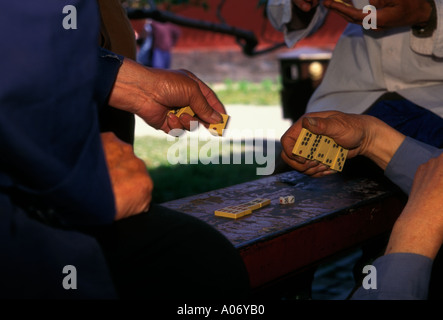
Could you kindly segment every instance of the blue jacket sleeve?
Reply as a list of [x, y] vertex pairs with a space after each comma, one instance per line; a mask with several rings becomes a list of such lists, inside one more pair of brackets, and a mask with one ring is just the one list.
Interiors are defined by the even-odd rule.
[[404, 141], [392, 158], [385, 171], [385, 175], [393, 182], [402, 189], [408, 195], [411, 189], [415, 174], [419, 166], [434, 157], [438, 157], [443, 151], [442, 149], [439, 149], [408, 137]]
[[377, 258], [372, 265], [375, 267], [375, 274], [368, 273], [367, 277], [371, 277], [376, 283], [370, 283], [368, 280], [368, 285], [360, 287], [352, 296], [352, 300], [422, 300], [427, 299], [428, 294], [429, 282], [432, 269], [432, 259], [421, 255], [410, 253], [393, 253]]
[[96, 100], [99, 108], [110, 108], [107, 104], [108, 99], [111, 91], [115, 82], [119, 70], [123, 62], [124, 57], [103, 48], [99, 48], [98, 70], [98, 74], [96, 86]]

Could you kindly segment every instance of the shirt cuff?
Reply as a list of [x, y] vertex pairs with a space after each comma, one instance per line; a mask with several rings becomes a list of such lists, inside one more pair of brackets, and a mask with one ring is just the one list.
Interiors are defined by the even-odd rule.
[[425, 163], [432, 158], [438, 156], [443, 151], [435, 147], [426, 144], [409, 137], [406, 138], [392, 158], [385, 170], [385, 175], [394, 183], [402, 189], [405, 193], [409, 194], [411, 189], [415, 174], [419, 166]]
[[124, 58], [123, 56], [116, 54], [103, 48], [100, 48], [99, 53], [98, 74], [95, 93], [98, 107], [100, 109], [107, 105], [107, 102], [117, 77], [120, 68], [123, 62]]
[[392, 253], [387, 255], [380, 257], [374, 261], [373, 265], [375, 268], [375, 274], [370, 273], [366, 276], [376, 280], [375, 289], [373, 282], [366, 288], [362, 286], [355, 292], [351, 298], [353, 300], [425, 300], [428, 296], [429, 284], [433, 262], [430, 258], [422, 255], [411, 253]]

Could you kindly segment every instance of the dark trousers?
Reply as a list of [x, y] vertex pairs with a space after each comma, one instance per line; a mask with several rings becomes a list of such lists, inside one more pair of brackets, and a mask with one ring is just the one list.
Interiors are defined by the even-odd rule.
[[409, 101], [396, 94], [390, 94], [386, 99], [383, 97], [370, 108], [366, 113], [367, 114], [377, 117], [402, 133], [415, 139], [439, 148], [443, 148], [443, 118], [436, 114]]
[[149, 212], [140, 214], [117, 222], [110, 227], [95, 234], [103, 248], [119, 296], [124, 299], [140, 299], [144, 298], [155, 299], [239, 299], [249, 297], [249, 280], [247, 272], [239, 253], [227, 239], [219, 232], [204, 222], [191, 216], [157, 205], [153, 205]]

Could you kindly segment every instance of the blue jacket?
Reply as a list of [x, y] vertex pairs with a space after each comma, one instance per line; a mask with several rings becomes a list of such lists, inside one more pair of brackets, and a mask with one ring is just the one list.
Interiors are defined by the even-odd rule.
[[[95, 1], [79, 0], [59, 0], [43, 1], [26, 0], [9, 2], [0, 12], [0, 37], [4, 44], [0, 61], [0, 283], [0, 298], [111, 298], [116, 296], [102, 251], [95, 239], [74, 230], [80, 226], [110, 224], [114, 219], [115, 211], [114, 199], [100, 138], [97, 116], [97, 104], [106, 100], [121, 62], [117, 56], [105, 55], [100, 63], [97, 45], [98, 29], [98, 11]], [[65, 29], [62, 22], [68, 15], [62, 11], [66, 5], [74, 5], [77, 29]], [[77, 284], [76, 289], [65, 288], [68, 278]], [[75, 266], [76, 274], [64, 272], [64, 266]], [[108, 72], [97, 77], [99, 71], [108, 67]]]

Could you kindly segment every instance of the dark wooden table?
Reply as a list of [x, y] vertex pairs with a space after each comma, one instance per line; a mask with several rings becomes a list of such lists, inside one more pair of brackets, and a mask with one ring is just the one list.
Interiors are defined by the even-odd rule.
[[[223, 233], [240, 251], [249, 272], [252, 287], [256, 289], [267, 285], [275, 281], [317, 265], [322, 261], [359, 245], [382, 234], [388, 233], [405, 204], [405, 198], [400, 191], [384, 178], [371, 178], [356, 174], [337, 174], [319, 179], [305, 176], [293, 171], [266, 177], [253, 181], [185, 198], [163, 203], [167, 207], [190, 214], [205, 221]], [[250, 201], [255, 198], [271, 198], [271, 204], [237, 220], [214, 216], [214, 211], [221, 208]], [[279, 204], [279, 196], [294, 195], [295, 204], [283, 205]]]

